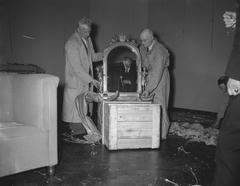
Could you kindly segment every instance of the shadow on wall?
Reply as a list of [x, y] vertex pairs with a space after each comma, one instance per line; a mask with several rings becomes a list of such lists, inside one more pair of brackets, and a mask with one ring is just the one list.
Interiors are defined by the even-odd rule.
[[62, 113], [63, 99], [64, 89], [64, 85], [61, 81], [58, 87], [57, 94], [57, 100], [58, 116], [58, 124], [63, 124], [62, 117]]
[[98, 45], [97, 47], [95, 40], [96, 42], [96, 38], [98, 38], [98, 32], [99, 26], [97, 24], [93, 23], [92, 25], [91, 36], [93, 44], [94, 49], [96, 50], [94, 51], [98, 51], [99, 49]]
[[58, 86], [57, 93], [57, 129], [58, 145], [58, 157], [60, 161], [62, 157], [62, 147], [59, 142], [61, 141], [61, 135], [63, 132], [63, 131], [67, 130], [66, 127], [66, 126], [62, 120], [62, 110], [63, 100], [63, 96], [64, 86], [62, 82], [60, 81]]

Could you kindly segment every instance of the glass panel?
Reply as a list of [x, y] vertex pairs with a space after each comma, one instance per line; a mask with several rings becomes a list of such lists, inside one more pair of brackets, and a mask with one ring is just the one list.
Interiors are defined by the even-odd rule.
[[136, 57], [136, 53], [132, 52], [130, 48], [125, 46], [119, 46], [115, 48], [109, 53], [109, 54], [107, 58], [107, 65], [108, 83], [107, 87], [109, 92], [115, 92], [117, 89], [121, 92], [137, 92], [137, 72]]

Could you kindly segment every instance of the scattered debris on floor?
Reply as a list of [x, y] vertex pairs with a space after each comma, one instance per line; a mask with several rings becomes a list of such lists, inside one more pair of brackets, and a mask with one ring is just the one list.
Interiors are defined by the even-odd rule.
[[47, 177], [47, 173], [45, 172], [38, 171], [34, 171], [35, 173], [40, 174], [40, 175], [45, 177], [46, 175]]
[[87, 134], [83, 136], [82, 135], [82, 139], [74, 136], [74, 135], [66, 133], [63, 133], [62, 136], [63, 136], [63, 140], [67, 142], [81, 144], [90, 144], [92, 145], [100, 143], [98, 142], [96, 142], [95, 140], [91, 140], [95, 137], [92, 135]]
[[55, 175], [53, 176], [49, 176], [45, 171], [45, 170], [43, 171], [35, 170], [34, 173], [41, 175], [44, 180], [44, 181], [46, 184], [59, 183], [63, 182], [63, 179]]
[[206, 127], [206, 128], [202, 125], [198, 123], [191, 123], [193, 124], [186, 122], [172, 122], [171, 125], [169, 133], [173, 135], [181, 136], [182, 137], [186, 139], [188, 139], [188, 143], [191, 142], [203, 142], [207, 145], [216, 145], [219, 131], [218, 129], [211, 127]]
[[205, 126], [209, 126], [213, 125], [214, 122], [215, 124], [217, 117], [217, 113], [201, 111], [197, 111], [186, 109], [179, 109], [175, 108], [170, 111], [170, 115], [171, 121], [182, 122], [195, 123], [199, 123], [204, 125]]
[[190, 168], [191, 174], [192, 174], [195, 180], [195, 184], [192, 186], [201, 186], [197, 183], [199, 182], [196, 175], [193, 170], [191, 166]]
[[171, 184], [175, 186], [179, 186], [177, 183], [170, 180], [166, 178], [164, 178], [164, 181]]
[[179, 146], [178, 149], [179, 152], [184, 152], [186, 154], [190, 154], [191, 152], [186, 151], [183, 146]]

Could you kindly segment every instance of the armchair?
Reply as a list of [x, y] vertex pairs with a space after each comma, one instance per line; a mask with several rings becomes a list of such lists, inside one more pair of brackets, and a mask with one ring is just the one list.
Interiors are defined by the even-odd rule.
[[57, 89], [59, 78], [53, 75], [41, 74], [23, 74], [0, 72], [0, 177], [46, 166], [53, 170], [52, 167], [57, 164], [58, 160], [57, 153]]

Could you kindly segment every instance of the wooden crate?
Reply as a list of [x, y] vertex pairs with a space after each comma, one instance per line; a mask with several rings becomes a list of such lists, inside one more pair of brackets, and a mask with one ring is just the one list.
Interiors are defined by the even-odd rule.
[[103, 102], [103, 112], [102, 135], [102, 143], [106, 145], [109, 150], [126, 149], [151, 148], [159, 148], [160, 144], [160, 104], [155, 104], [140, 102], [123, 102], [115, 101], [113, 102]]

